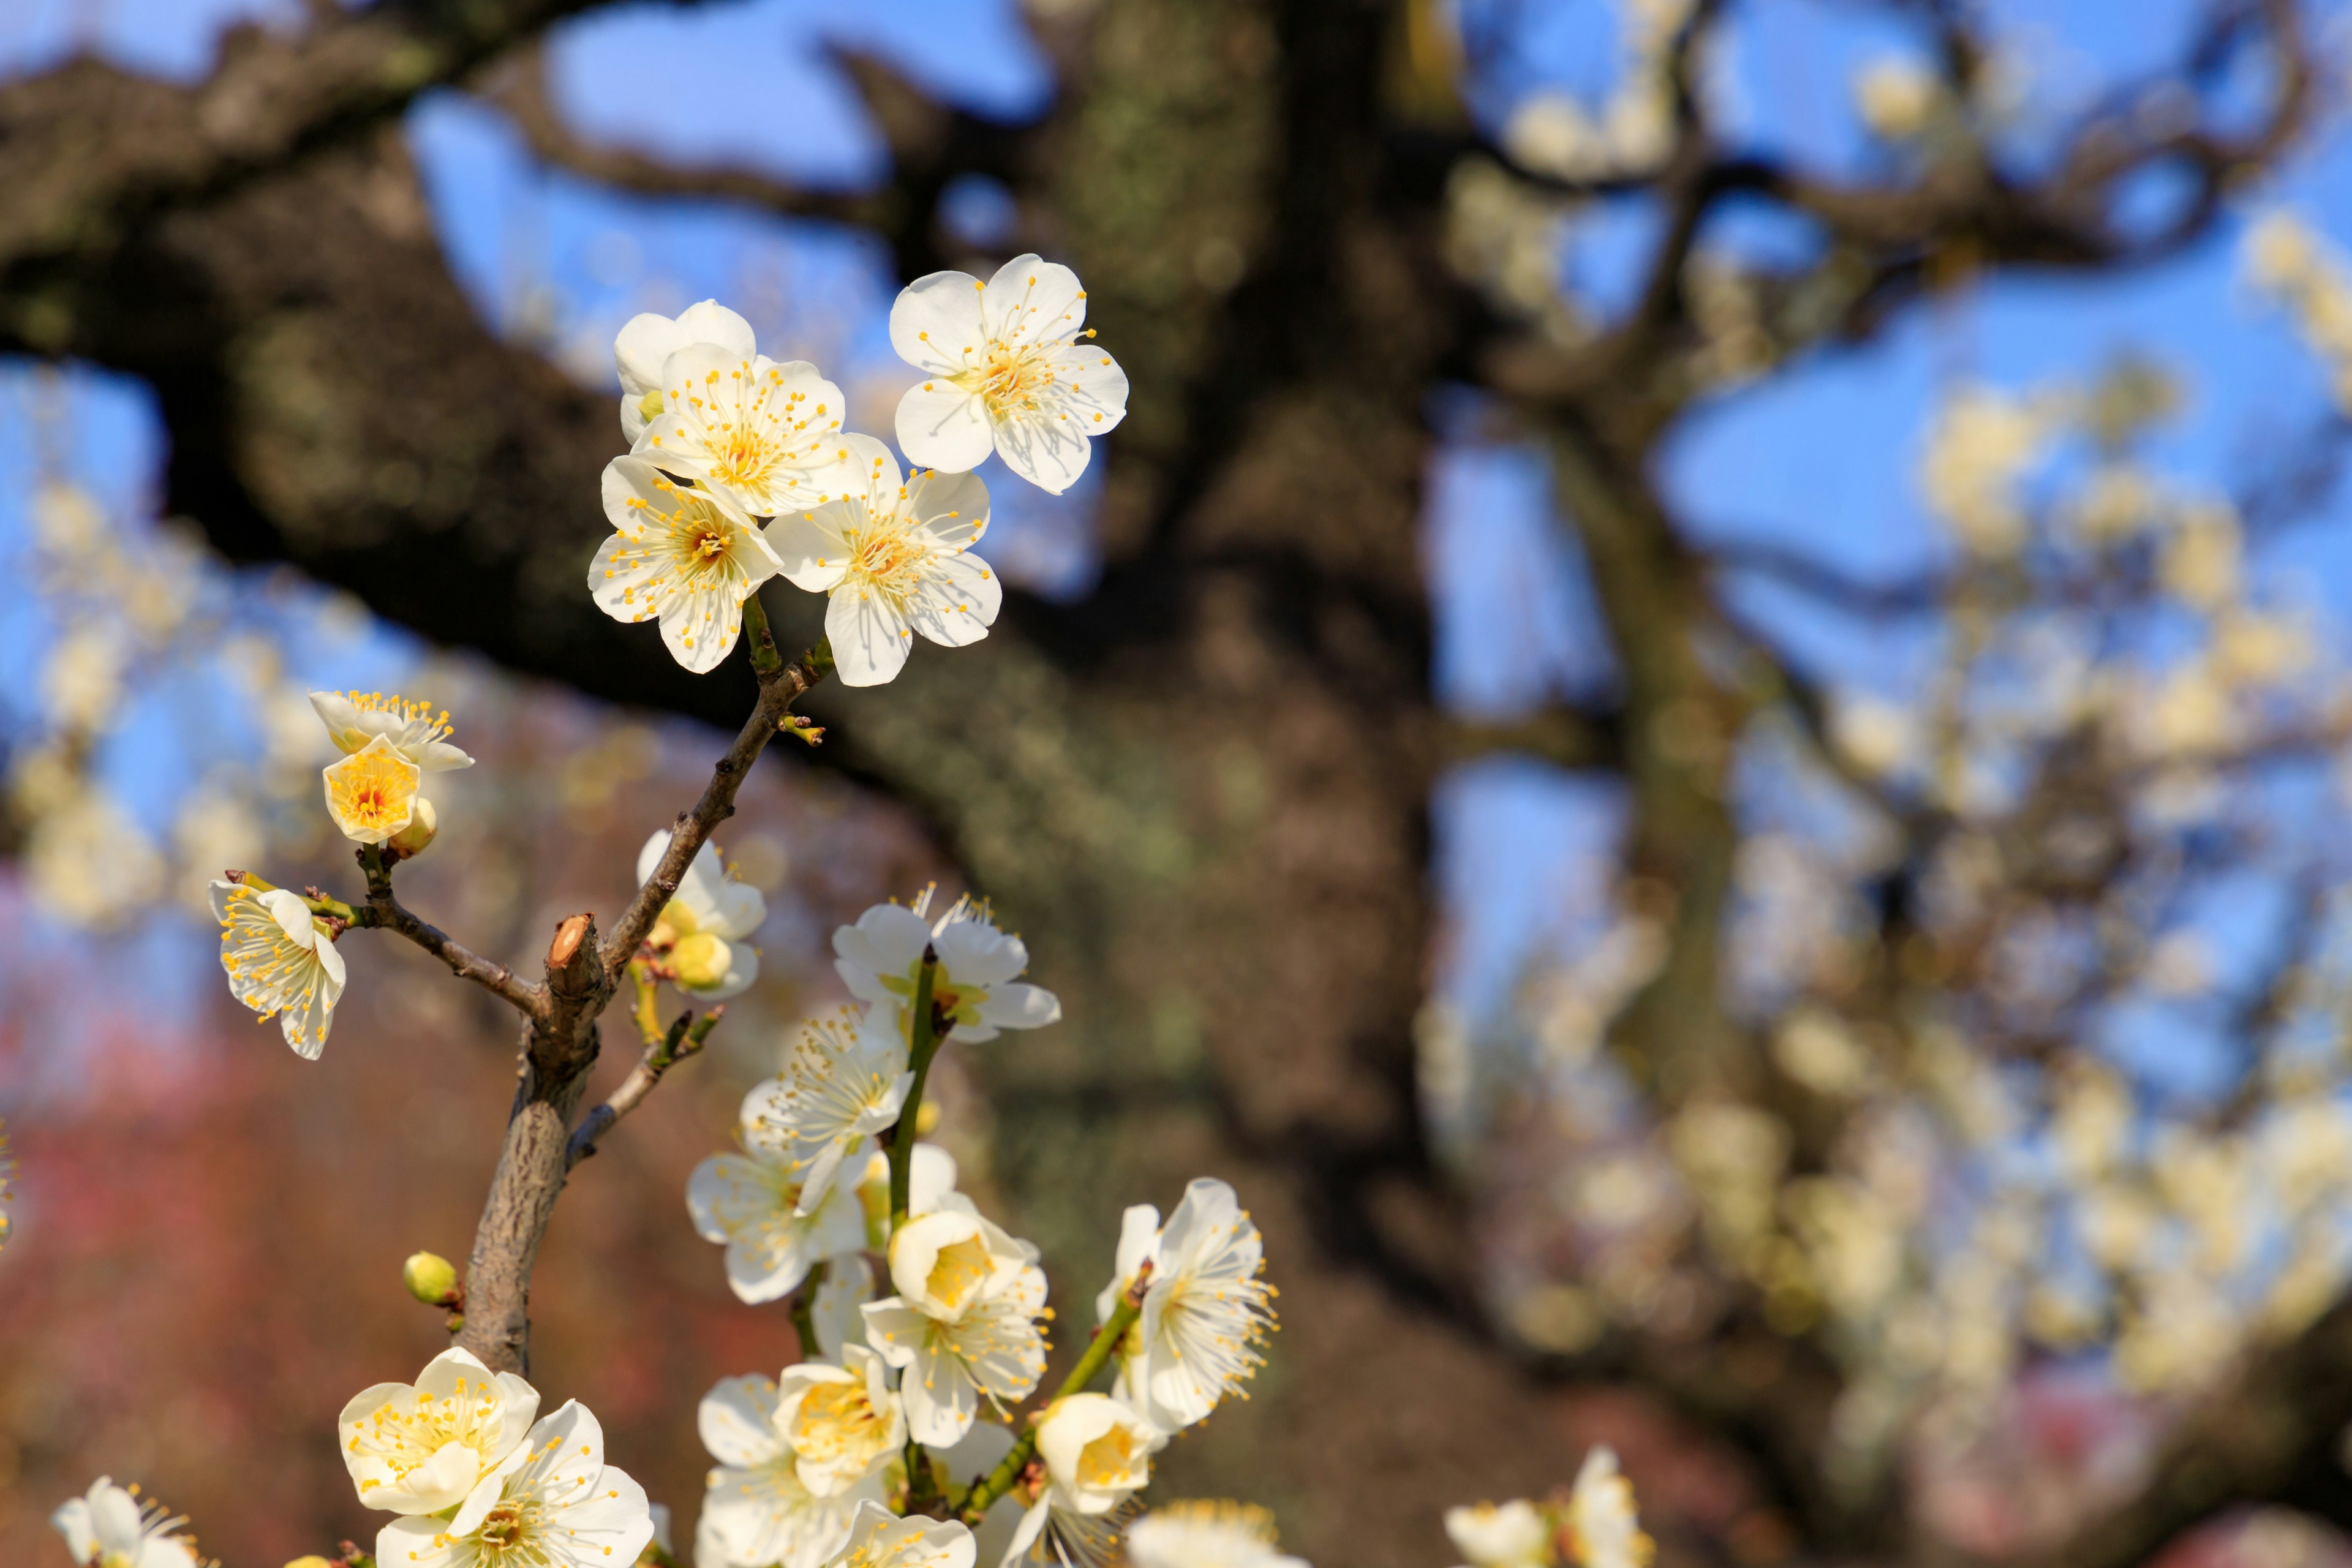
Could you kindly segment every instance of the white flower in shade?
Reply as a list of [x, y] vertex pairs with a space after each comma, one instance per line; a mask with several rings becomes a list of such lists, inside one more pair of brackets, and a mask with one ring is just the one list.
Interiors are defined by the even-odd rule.
[[[999, 1568], [1030, 1565], [1034, 1568], [1110, 1568], [1123, 1561], [1128, 1527], [1142, 1509], [1139, 1501], [1130, 1498], [1101, 1515], [1076, 1512], [1053, 1500], [1051, 1492], [1028, 1510], [1016, 1513], [1013, 1533], [1006, 1537], [1007, 1549], [999, 1552]], [[988, 1519], [978, 1534], [984, 1552], [988, 1544]], [[1042, 1510], [1042, 1523], [1030, 1529], [1031, 1517]]]
[[1219, 1500], [1174, 1501], [1159, 1506], [1127, 1527], [1126, 1554], [1134, 1568], [1309, 1568], [1304, 1560], [1278, 1552], [1273, 1516], [1258, 1506]]
[[1274, 1324], [1273, 1289], [1257, 1277], [1263, 1267], [1262, 1239], [1230, 1185], [1213, 1177], [1195, 1179], [1163, 1228], [1151, 1205], [1126, 1210], [1118, 1256], [1118, 1276], [1097, 1299], [1098, 1316], [1107, 1321], [1144, 1261], [1153, 1264], [1139, 1320], [1123, 1352], [1118, 1390], [1152, 1421], [1172, 1432], [1204, 1418], [1224, 1395], [1253, 1376], [1265, 1359], [1257, 1348]]
[[1554, 1531], [1551, 1522], [1536, 1505], [1523, 1499], [1499, 1503], [1486, 1502], [1447, 1509], [1444, 1521], [1445, 1531], [1470, 1568], [1544, 1568], [1552, 1562]]
[[1104, 1394], [1082, 1393], [1057, 1399], [1045, 1410], [1037, 1428], [1037, 1451], [1045, 1465], [1045, 1482], [1023, 1521], [1007, 1552], [1010, 1559], [1027, 1552], [1047, 1527], [1055, 1512], [1090, 1518], [1108, 1514], [1149, 1483], [1150, 1456], [1166, 1444], [1167, 1436], [1124, 1403]]
[[481, 1481], [450, 1518], [410, 1516], [394, 1520], [379, 1532], [375, 1556], [387, 1568], [604, 1568], [634, 1563], [655, 1532], [648, 1500], [640, 1484], [619, 1468], [604, 1465], [602, 1429], [589, 1410], [572, 1400], [533, 1426], [511, 1461]]
[[773, 552], [737, 504], [721, 492], [678, 483], [642, 459], [624, 456], [608, 463], [602, 480], [604, 510], [616, 532], [600, 546], [586, 578], [593, 596], [608, 616], [629, 623], [658, 618], [662, 638], [677, 663], [693, 673], [708, 672], [724, 659], [740, 636], [742, 601], [781, 567]]
[[884, 1360], [861, 1344], [845, 1347], [842, 1366], [807, 1360], [785, 1369], [781, 1378], [773, 1424], [796, 1456], [796, 1475], [815, 1496], [835, 1496], [885, 1468], [905, 1445], [908, 1427], [898, 1394], [889, 1388]]
[[673, 353], [661, 372], [662, 407], [633, 444], [633, 455], [723, 492], [746, 511], [761, 517], [816, 506], [838, 496], [851, 480], [844, 466], [850, 458], [840, 431], [845, 404], [840, 390], [804, 361], [780, 363], [714, 343], [695, 343]]
[[756, 333], [743, 316], [708, 299], [673, 318], [642, 312], [625, 324], [614, 342], [615, 368], [623, 389], [620, 410], [625, 437], [634, 446], [650, 420], [664, 411], [663, 371], [673, 354], [695, 345], [713, 345], [735, 359], [750, 359], [756, 354]]
[[[1014, 1432], [1001, 1423], [979, 1420], [953, 1445], [927, 1448], [952, 1484], [967, 1485], [991, 1474], [1014, 1445]], [[974, 1529], [978, 1562], [989, 1568], [1001, 1568], [1013, 1535], [1025, 1513], [1027, 1501], [1015, 1486], [998, 1497]]]
[[359, 751], [325, 768], [322, 774], [328, 810], [338, 829], [348, 838], [362, 845], [382, 845], [408, 827], [416, 812], [422, 774], [420, 768], [400, 752], [386, 737], [378, 735]]
[[478, 1483], [518, 1452], [538, 1415], [540, 1394], [515, 1373], [493, 1373], [466, 1350], [452, 1348], [428, 1363], [414, 1384], [387, 1383], [373, 1385], [350, 1400], [337, 1421], [341, 1453], [362, 1504], [402, 1514], [434, 1514], [463, 1502]]
[[862, 1503], [853, 1522], [849, 1540], [834, 1560], [835, 1568], [973, 1568], [977, 1552], [971, 1531], [961, 1522], [918, 1517], [900, 1519], [877, 1503]]
[[1564, 1536], [1570, 1551], [1580, 1568], [1648, 1568], [1655, 1554], [1654, 1542], [1639, 1526], [1633, 1489], [1620, 1470], [1616, 1455], [1607, 1445], [1597, 1445], [1590, 1451], [1580, 1468], [1565, 1509]]
[[861, 1253], [829, 1258], [809, 1310], [816, 1339], [815, 1352], [829, 1360], [841, 1361], [845, 1348], [866, 1344], [862, 1306], [875, 1298], [875, 1281], [871, 1267]]
[[1025, 970], [1029, 956], [1022, 939], [999, 931], [987, 903], [962, 897], [935, 923], [926, 921], [931, 890], [927, 888], [911, 907], [889, 903], [869, 907], [854, 925], [835, 929], [835, 967], [856, 998], [894, 1011], [902, 1037], [911, 1030], [911, 1008], [926, 947], [933, 948], [939, 960], [932, 990], [933, 1010], [951, 1022], [947, 1038], [966, 1044], [992, 1040], [1003, 1028], [1035, 1028], [1059, 1020], [1061, 1005], [1050, 991], [1015, 979]]
[[87, 1568], [197, 1568], [198, 1561], [189, 1543], [175, 1533], [186, 1519], [167, 1516], [164, 1510], [151, 1500], [143, 1503], [137, 1498], [137, 1488], [119, 1488], [101, 1476], [83, 1497], [69, 1499], [54, 1511], [49, 1521], [64, 1540], [74, 1562]]
[[[713, 1001], [728, 999], [749, 988], [759, 973], [759, 953], [748, 942], [767, 917], [764, 899], [758, 889], [735, 880], [722, 867], [715, 847], [707, 840], [688, 865], [670, 902], [667, 905], [647, 940], [660, 952], [676, 986], [699, 998]], [[635, 870], [640, 886], [651, 879], [672, 841], [669, 830], [655, 831], [641, 849]]]
[[[901, 1294], [865, 1306], [866, 1341], [901, 1373], [900, 1388], [910, 1431], [919, 1441], [932, 1447], [951, 1447], [971, 1428], [983, 1397], [999, 1411], [1033, 1393], [1044, 1373], [1047, 1348], [1037, 1324], [1045, 1306], [1047, 1285], [1041, 1268], [1027, 1261], [1008, 1268], [988, 1253], [976, 1232], [934, 1254], [933, 1267], [918, 1276], [934, 1307], [951, 1297], [959, 1310], [951, 1319], [928, 1312]], [[898, 1232], [902, 1238], [932, 1221], [957, 1216], [943, 1212], [910, 1223]], [[894, 1246], [894, 1277], [900, 1276], [898, 1249]]]
[[726, 1244], [726, 1273], [731, 1289], [742, 1301], [755, 1304], [779, 1300], [798, 1287], [814, 1265], [830, 1258], [862, 1250], [866, 1241], [865, 1216], [854, 1193], [838, 1186], [809, 1215], [797, 1212], [801, 1184], [787, 1160], [772, 1151], [753, 1149], [742, 1154], [719, 1154], [701, 1162], [688, 1180], [688, 1206], [698, 1231], [707, 1239]]
[[[951, 1154], [933, 1143], [917, 1143], [909, 1162], [908, 1215], [915, 1218], [935, 1211], [956, 1194], [957, 1168]], [[878, 1148], [868, 1154], [855, 1191], [867, 1221], [868, 1249], [877, 1251], [887, 1250], [889, 1239], [890, 1204], [888, 1154]]]
[[222, 928], [221, 958], [234, 997], [266, 1019], [278, 1016], [286, 1043], [308, 1060], [320, 1056], [346, 977], [345, 966], [323, 922], [316, 920], [300, 896], [281, 889], [258, 891], [243, 884], [216, 879], [210, 883], [210, 905]]
[[1051, 492], [1065, 491], [1088, 466], [1092, 439], [1117, 426], [1126, 412], [1129, 381], [1109, 355], [1083, 342], [1086, 293], [1074, 271], [1030, 254], [1009, 260], [986, 285], [961, 271], [932, 273], [906, 287], [893, 305], [888, 327], [894, 350], [927, 377], [903, 395], [895, 419], [899, 446], [912, 461], [951, 471], [975, 468], [994, 449], [1015, 473]]
[[395, 694], [311, 691], [308, 700], [339, 751], [349, 756], [365, 751], [373, 741], [380, 737], [422, 772], [430, 773], [471, 767], [474, 759], [444, 739], [451, 732], [448, 713], [425, 701], [406, 700]]
[[873, 437], [852, 434], [840, 439], [851, 460], [836, 500], [775, 517], [765, 533], [787, 579], [803, 589], [829, 595], [824, 626], [842, 682], [852, 687], [887, 683], [904, 668], [915, 632], [941, 646], [962, 647], [983, 639], [1002, 604], [1002, 584], [985, 561], [969, 552], [988, 527], [989, 501], [984, 484], [974, 475], [919, 470], [904, 479], [889, 450]]
[[802, 1177], [801, 1208], [810, 1212], [830, 1193], [844, 1162], [870, 1137], [895, 1125], [914, 1078], [908, 1067], [908, 1046], [888, 1026], [846, 1009], [837, 1017], [808, 1022], [779, 1077], [754, 1088], [742, 1102], [741, 1118], [745, 1143], [776, 1150]]
[[798, 1458], [776, 1427], [778, 1387], [772, 1380], [748, 1376], [722, 1380], [701, 1400], [698, 1422], [700, 1436], [718, 1465], [710, 1471], [697, 1541], [697, 1568], [719, 1568], [706, 1559], [706, 1541], [723, 1563], [751, 1568], [819, 1568], [845, 1544], [860, 1504], [881, 1500], [883, 1476], [871, 1474], [834, 1497], [810, 1492], [798, 1478]]

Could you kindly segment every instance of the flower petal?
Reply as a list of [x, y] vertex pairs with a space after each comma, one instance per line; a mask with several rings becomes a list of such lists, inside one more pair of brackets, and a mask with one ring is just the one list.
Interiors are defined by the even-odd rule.
[[900, 447], [911, 463], [944, 471], [963, 471], [976, 468], [988, 458], [994, 438], [987, 404], [982, 396], [940, 377], [909, 386], [898, 405], [894, 426]]
[[1053, 494], [1064, 493], [1083, 474], [1090, 460], [1091, 442], [1068, 413], [1042, 405], [1037, 408], [1017, 410], [994, 427], [994, 448], [1014, 473]]
[[862, 687], [888, 683], [901, 671], [907, 660], [913, 632], [896, 605], [866, 588], [844, 586], [830, 595], [824, 625], [835, 657], [837, 675], [845, 686]]
[[984, 357], [985, 330], [982, 321], [982, 290], [978, 279], [960, 271], [942, 271], [927, 275], [908, 285], [894, 300], [889, 318], [889, 335], [894, 351], [908, 363], [931, 374], [950, 374]]
[[1067, 267], [1045, 261], [1033, 253], [1013, 258], [998, 269], [981, 295], [981, 308], [985, 329], [991, 340], [1011, 346], [1024, 346], [1073, 337], [1083, 326], [1086, 312], [1085, 293], [1076, 274]]

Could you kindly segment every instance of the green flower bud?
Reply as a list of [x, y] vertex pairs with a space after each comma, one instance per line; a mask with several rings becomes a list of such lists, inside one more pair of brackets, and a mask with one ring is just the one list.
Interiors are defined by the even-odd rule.
[[406, 1258], [403, 1269], [403, 1280], [406, 1289], [418, 1301], [430, 1305], [451, 1304], [458, 1296], [457, 1272], [448, 1260], [433, 1253], [421, 1251]]

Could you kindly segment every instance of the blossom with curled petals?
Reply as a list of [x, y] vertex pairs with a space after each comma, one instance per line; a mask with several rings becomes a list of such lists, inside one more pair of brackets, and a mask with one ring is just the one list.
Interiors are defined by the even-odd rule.
[[450, 1517], [410, 1516], [396, 1519], [379, 1531], [375, 1561], [391, 1568], [604, 1568], [634, 1563], [655, 1532], [649, 1502], [641, 1486], [623, 1470], [604, 1464], [602, 1429], [587, 1408], [572, 1400], [533, 1426], [510, 1461], [478, 1483]]
[[222, 929], [220, 956], [234, 996], [266, 1020], [278, 1017], [287, 1044], [299, 1055], [314, 1061], [321, 1054], [346, 978], [345, 965], [324, 922], [317, 920], [300, 897], [283, 889], [257, 889], [246, 884], [215, 879], [209, 885], [210, 906]]

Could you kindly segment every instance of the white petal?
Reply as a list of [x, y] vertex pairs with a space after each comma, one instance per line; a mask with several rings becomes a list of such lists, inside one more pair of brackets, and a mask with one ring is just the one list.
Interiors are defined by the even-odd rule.
[[1034, 254], [1024, 254], [1006, 262], [990, 280], [981, 298], [984, 327], [992, 341], [1018, 346], [1069, 338], [1083, 327], [1086, 310], [1084, 292], [1076, 274], [1066, 266], [1044, 261]]
[[1062, 1014], [1058, 999], [1048, 990], [1024, 983], [1011, 983], [992, 988], [978, 1011], [982, 1021], [998, 1028], [1035, 1028], [1058, 1021]]
[[900, 447], [913, 464], [949, 472], [970, 470], [986, 460], [995, 440], [986, 403], [982, 396], [940, 378], [914, 384], [903, 395], [896, 414], [895, 427]]
[[1107, 434], [1123, 420], [1130, 390], [1126, 374], [1110, 355], [1084, 343], [1075, 343], [1055, 350], [1049, 359], [1055, 377], [1038, 399], [1042, 407], [1070, 415], [1072, 422], [1089, 438]]
[[624, 325], [614, 342], [615, 367], [625, 394], [641, 398], [645, 393], [659, 389], [661, 368], [667, 359], [686, 340], [677, 321], [656, 313], [640, 313]]
[[447, 1522], [428, 1516], [398, 1518], [380, 1531], [375, 1545], [375, 1560], [380, 1563], [398, 1563], [403, 1568], [471, 1568], [475, 1556], [471, 1543], [446, 1533]]
[[847, 568], [850, 552], [844, 531], [856, 526], [864, 514], [856, 502], [835, 500], [811, 510], [780, 514], [765, 527], [763, 537], [782, 565], [782, 574], [796, 586], [810, 592], [828, 592], [840, 581]]
[[990, 501], [985, 484], [976, 474], [943, 472], [924, 468], [908, 480], [906, 510], [922, 534], [940, 549], [955, 550], [969, 547], [983, 535], [990, 521]]
[[747, 1468], [760, 1465], [782, 1453], [784, 1447], [772, 1425], [778, 1396], [774, 1382], [753, 1374], [722, 1379], [701, 1400], [698, 1412], [698, 1430], [708, 1452], [720, 1464]]
[[894, 300], [889, 318], [889, 334], [894, 351], [906, 362], [930, 374], [951, 374], [966, 365], [984, 360], [985, 332], [982, 317], [981, 287], [977, 279], [963, 272], [943, 271], [928, 275], [908, 285]]
[[896, 608], [879, 596], [865, 589], [844, 586], [830, 595], [824, 624], [839, 678], [845, 686], [862, 687], [888, 683], [905, 667], [913, 631]]
[[1083, 474], [1090, 459], [1091, 443], [1074, 416], [1050, 407], [1018, 410], [994, 427], [994, 448], [1014, 473], [1053, 494], [1063, 493]]
[[912, 597], [908, 608], [908, 624], [929, 640], [948, 647], [966, 647], [985, 637], [1002, 605], [1002, 585], [992, 569], [977, 556], [960, 554], [935, 558], [929, 564], [929, 573]]

